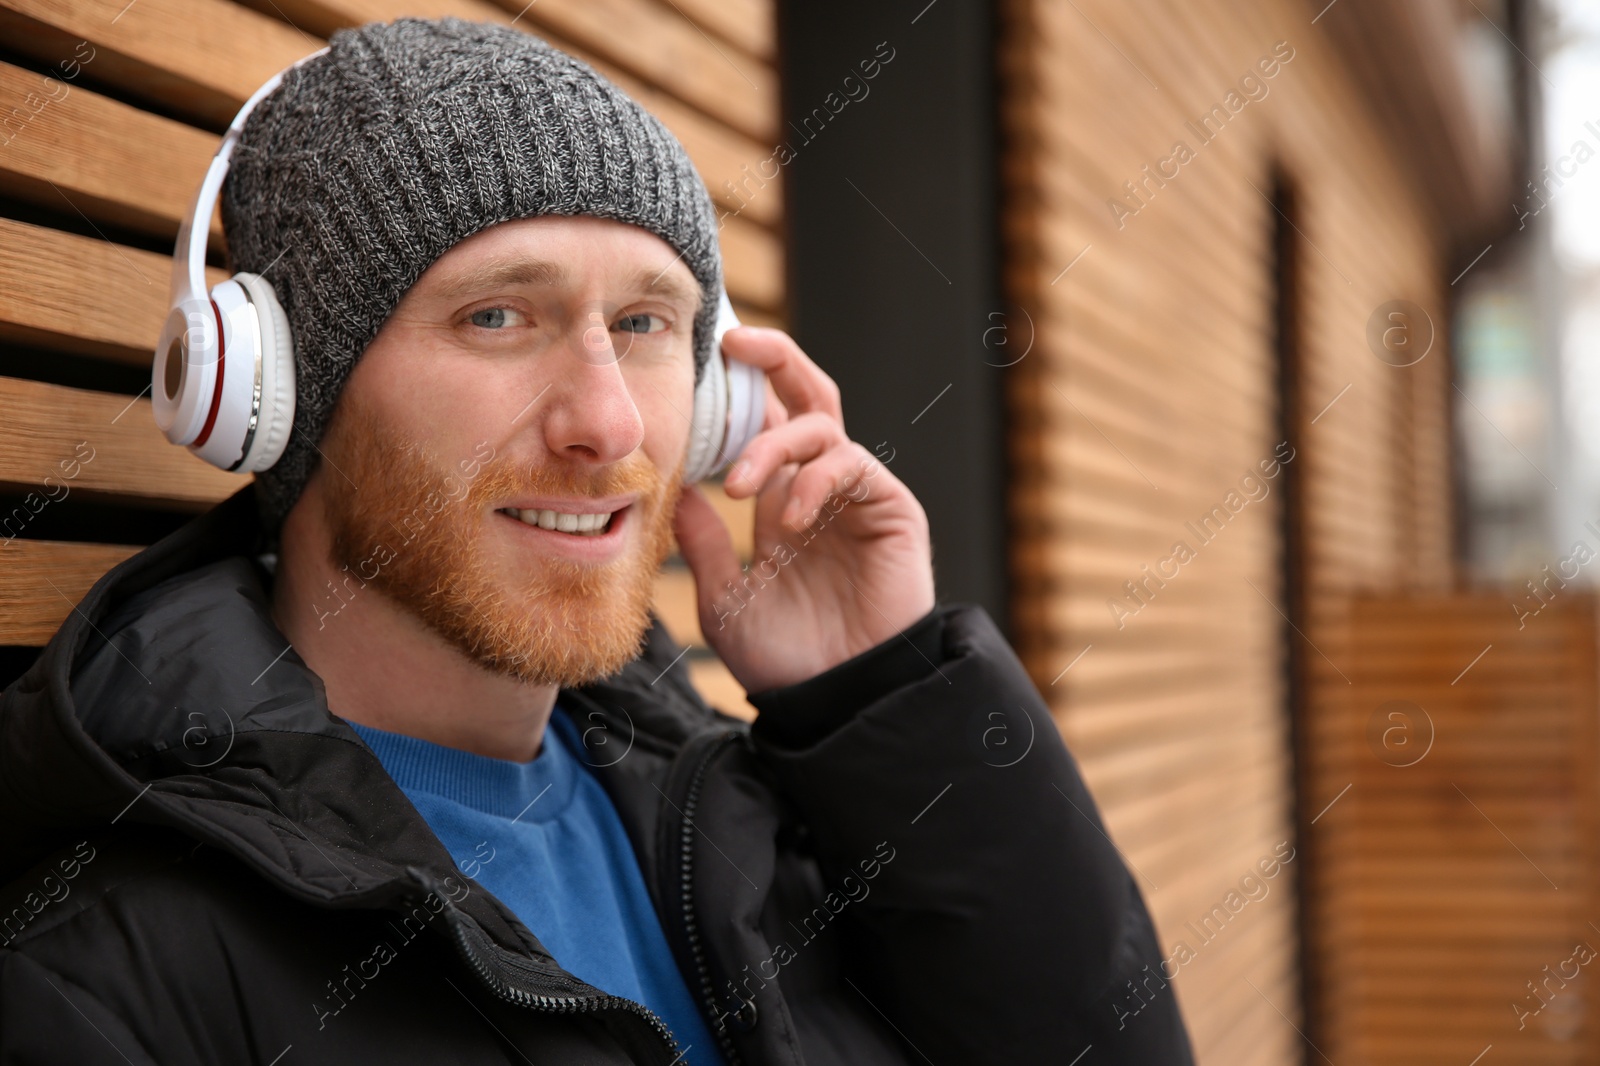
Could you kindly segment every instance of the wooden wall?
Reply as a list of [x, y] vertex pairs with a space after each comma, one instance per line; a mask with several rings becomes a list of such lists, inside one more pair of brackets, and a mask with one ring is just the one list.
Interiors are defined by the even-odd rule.
[[[1345, 688], [1337, 642], [1343, 593], [1362, 587], [1439, 587], [1450, 580], [1447, 394], [1440, 238], [1430, 230], [1423, 191], [1403, 172], [1334, 50], [1304, 0], [1008, 1], [1002, 8], [1007, 294], [1037, 331], [1033, 350], [1011, 373], [1015, 614], [1020, 650], [1083, 767], [1115, 841], [1134, 867], [1167, 949], [1191, 948], [1173, 983], [1202, 1062], [1227, 1066], [1322, 1060], [1303, 1043], [1295, 882], [1304, 864], [1293, 860], [1212, 936], [1197, 925], [1285, 842], [1296, 847], [1280, 530], [1283, 479], [1260, 476], [1280, 445], [1272, 179], [1279, 168], [1296, 191], [1301, 430], [1289, 444], [1304, 496], [1308, 719], [1331, 714], [1333, 691]], [[1395, 298], [1428, 307], [1441, 334], [1431, 355], [1403, 370], [1376, 358], [1365, 339], [1370, 315]], [[1313, 812], [1341, 789], [1324, 766], [1310, 765], [1303, 785]], [[1225, 520], [1207, 542], [1189, 526], [1221, 506]], [[1216, 106], [1224, 111], [1207, 142], [1191, 126]], [[1190, 158], [1165, 164], [1165, 184], [1146, 177], [1183, 142]], [[1313, 824], [1295, 857], [1318, 842]], [[1187, 562], [1173, 556], [1177, 541], [1193, 550]]]
[[1600, 762], [1597, 758], [1597, 601], [1592, 592], [1562, 587], [1557, 579], [1541, 590], [1544, 604], [1523, 593], [1514, 612], [1506, 592], [1361, 596], [1352, 601], [1341, 659], [1353, 684], [1339, 687], [1316, 732], [1322, 772], [1348, 792], [1315, 827], [1329, 838], [1318, 877], [1339, 890], [1319, 908], [1315, 934], [1325, 990], [1321, 1048], [1334, 1062], [1400, 1066], [1463, 1066], [1474, 1061], [1571, 1066], [1600, 1060], [1600, 982], [1592, 973], [1600, 954], [1600, 884], [1597, 874]]
[[[28, 0], [0, 0], [0, 280], [0, 503], [36, 507], [44, 479], [86, 439], [95, 457], [14, 540], [0, 540], [0, 641], [9, 667], [19, 671], [103, 570], [245, 483], [168, 444], [153, 423], [147, 391], [151, 353], [165, 316], [171, 245], [222, 131], [245, 99], [272, 74], [320, 46], [336, 28], [407, 15], [461, 17], [517, 25], [590, 62], [661, 118], [683, 142], [727, 217], [720, 231], [730, 296], [744, 321], [781, 325], [784, 302], [781, 178], [750, 198], [733, 191], [743, 166], [766, 158], [779, 135], [772, 0], [503, 0]], [[697, 640], [688, 574], [676, 560], [660, 581], [660, 610], [680, 639]], [[700, 649], [691, 665], [708, 696], [732, 709], [744, 707], [742, 693], [724, 668]], [[212, 263], [222, 266], [221, 214], [213, 220]], [[728, 514], [748, 530], [747, 508], [720, 498]]]

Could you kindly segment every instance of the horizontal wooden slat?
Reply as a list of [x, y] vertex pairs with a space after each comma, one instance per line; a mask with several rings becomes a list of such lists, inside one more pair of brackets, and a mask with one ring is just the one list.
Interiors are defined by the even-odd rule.
[[[1572, 591], [1541, 612], [1536, 624], [1519, 631], [1503, 594], [1359, 597], [1349, 604], [1347, 632], [1333, 634], [1353, 683], [1341, 690], [1312, 750], [1325, 779], [1351, 782], [1319, 845], [1315, 876], [1320, 898], [1315, 943], [1325, 962], [1330, 1006], [1348, 1032], [1329, 1053], [1349, 1057], [1359, 1035], [1373, 1062], [1443, 1061], [1452, 1040], [1476, 1048], [1515, 1039], [1519, 1062], [1566, 1050], [1568, 1062], [1591, 1061], [1597, 1044], [1592, 1028], [1565, 1042], [1540, 1024], [1519, 1033], [1504, 1021], [1542, 970], [1567, 958], [1576, 942], [1600, 943], [1600, 935], [1587, 927], [1600, 901], [1600, 853], [1594, 841], [1600, 792], [1595, 715], [1600, 678], [1594, 596]], [[1598, 998], [1592, 981], [1562, 992], [1579, 1016], [1592, 1013]], [[1424, 1060], [1410, 1058], [1409, 1041], [1422, 1033], [1435, 1033], [1434, 1051]], [[1465, 674], [1465, 667], [1491, 643], [1494, 649]], [[1397, 703], [1407, 718], [1383, 717]], [[1386, 745], [1384, 728], [1399, 730]]]
[[740, 219], [730, 219], [720, 228], [720, 237], [725, 269], [725, 284], [731, 298], [750, 302], [769, 312], [782, 314], [784, 298], [784, 270], [781, 242], [769, 232]]
[[747, 561], [751, 558], [753, 547], [753, 525], [755, 509], [755, 498], [733, 499], [727, 495], [720, 482], [703, 482], [698, 487], [721, 519], [732, 538], [734, 550], [740, 560]]
[[771, 328], [784, 328], [784, 318], [778, 314], [753, 307], [730, 297], [736, 313], [742, 325], [756, 325]]
[[[11, 135], [0, 154], [0, 189], [71, 215], [77, 213], [173, 240], [181, 218], [188, 214], [218, 138], [187, 125], [131, 107], [66, 82], [0, 62], [0, 99], [24, 101], [30, 93], [45, 101], [20, 130], [7, 129]], [[221, 241], [220, 216], [213, 216], [213, 240]]]
[[[10, 29], [47, 63], [72, 56], [79, 36], [97, 50], [80, 81], [110, 81], [138, 95], [177, 108], [220, 129], [264, 79], [277, 71], [255, 63], [203, 68], [192, 72], [188, 81], [178, 81], [166, 72], [184, 69], [183, 39], [141, 34], [129, 40], [109, 24], [118, 4], [106, 13], [92, 6], [100, 0], [8, 0], [0, 5], [0, 30]], [[782, 215], [782, 174], [766, 181], [746, 179], [743, 167], [754, 169], [774, 155], [771, 138], [754, 138], [718, 122], [715, 118], [569, 42], [554, 37], [551, 43], [587, 61], [660, 119], [678, 136], [720, 206], [744, 221], [770, 226]], [[305, 0], [268, 3], [258, 12], [245, 10], [241, 13], [277, 30], [283, 66], [321, 46], [332, 29], [410, 14], [453, 14], [479, 21], [509, 23], [515, 17], [485, 0], [439, 0], [425, 9], [395, 0]], [[240, 9], [222, 0], [138, 0], [159, 7], [157, 25], [176, 18], [207, 22], [216, 9], [220, 21], [232, 23]], [[729, 181], [754, 191], [748, 197], [725, 188]], [[282, 17], [309, 31], [303, 35], [283, 25]], [[186, 185], [186, 196], [192, 198], [196, 182]], [[525, 30], [532, 29], [524, 19], [514, 24]]]
[[769, 63], [776, 62], [776, 31], [774, 5], [770, 0], [651, 0], [657, 3], [666, 3], [703, 31], [728, 42], [759, 59]]
[[642, 0], [543, 0], [527, 9], [526, 18], [535, 25], [547, 28], [675, 94], [687, 103], [716, 116], [757, 140], [772, 142], [777, 136], [777, 80], [769, 66], [718, 47], [674, 10]]
[[[168, 442], [154, 421], [149, 400], [74, 389], [45, 383], [0, 377], [0, 423], [6, 430], [0, 437], [0, 485], [13, 491], [62, 494], [84, 491], [109, 499], [146, 503], [156, 501], [191, 510], [202, 510], [230, 496], [250, 480], [248, 476], [226, 473]], [[83, 459], [69, 479], [62, 463], [75, 457]]]
[[[0, 218], [0, 338], [94, 355], [148, 369], [168, 309], [171, 258], [105, 241]], [[214, 284], [228, 276], [220, 270], [208, 269], [207, 278]]]
[[141, 549], [123, 546], [0, 539], [0, 645], [43, 646], [102, 574]]
[[281, 22], [235, 4], [219, 2], [197, 3], [180, 0], [77, 0], [5, 0], [0, 5], [0, 35], [50, 64], [72, 57], [76, 41], [86, 41], [96, 50], [82, 73], [87, 82], [113, 82], [146, 99], [157, 100], [204, 119], [221, 131], [251, 92], [277, 72], [324, 43]]

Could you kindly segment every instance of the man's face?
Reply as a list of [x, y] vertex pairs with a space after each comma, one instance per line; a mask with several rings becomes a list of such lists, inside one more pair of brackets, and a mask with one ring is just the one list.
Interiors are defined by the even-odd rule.
[[335, 563], [376, 587], [482, 666], [537, 684], [579, 685], [615, 672], [637, 653], [648, 619], [654, 576], [671, 548], [671, 523], [687, 451], [694, 383], [693, 324], [701, 293], [690, 271], [669, 245], [641, 228], [594, 218], [545, 217], [504, 222], [462, 241], [437, 260], [406, 293], [348, 379], [321, 447], [325, 460], [316, 470]]

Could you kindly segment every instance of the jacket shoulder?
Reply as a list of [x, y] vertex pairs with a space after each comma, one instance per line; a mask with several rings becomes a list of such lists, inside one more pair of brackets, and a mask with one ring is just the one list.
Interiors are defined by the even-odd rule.
[[0, 948], [20, 950], [49, 936], [55, 928], [99, 907], [113, 894], [139, 893], [152, 878], [163, 881], [166, 892], [187, 895], [181, 888], [186, 873], [178, 867], [201, 846], [169, 832], [134, 828], [113, 834], [102, 830], [84, 834], [79, 840], [61, 844], [0, 887]]

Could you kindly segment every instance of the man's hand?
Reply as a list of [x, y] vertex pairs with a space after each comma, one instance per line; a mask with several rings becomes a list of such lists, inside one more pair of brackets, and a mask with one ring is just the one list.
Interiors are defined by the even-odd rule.
[[770, 384], [765, 425], [725, 478], [725, 493], [735, 499], [756, 495], [754, 555], [748, 571], [741, 568], [726, 527], [699, 489], [686, 485], [674, 518], [677, 543], [696, 580], [700, 624], [708, 642], [747, 691], [759, 692], [808, 679], [894, 636], [930, 611], [935, 603], [928, 520], [919, 502], [876, 456], [846, 436], [838, 387], [784, 331], [743, 326], [729, 331], [723, 340], [728, 355], [763, 369]]

